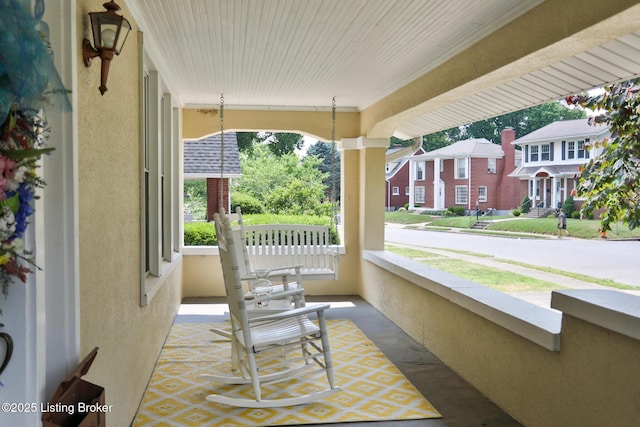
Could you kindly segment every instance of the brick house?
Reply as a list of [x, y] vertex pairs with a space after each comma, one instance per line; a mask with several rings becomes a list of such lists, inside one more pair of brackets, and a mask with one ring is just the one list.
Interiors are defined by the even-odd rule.
[[480, 209], [510, 210], [520, 205], [520, 187], [518, 179], [509, 175], [521, 160], [521, 154], [512, 143], [515, 138], [515, 130], [509, 128], [502, 131], [501, 144], [495, 144], [483, 138], [459, 141], [449, 146], [411, 157], [409, 164], [409, 205], [418, 208], [441, 210], [453, 206], [461, 206], [467, 210]]
[[[235, 133], [224, 133], [224, 147], [223, 147], [220, 133], [197, 140], [184, 140], [184, 179], [205, 179], [207, 191], [207, 210], [206, 221], [212, 221], [214, 213], [219, 212], [221, 203], [228, 213], [230, 206], [229, 186], [230, 180], [241, 176], [237, 138]], [[220, 155], [224, 152], [224, 156]]]
[[523, 157], [523, 163], [509, 175], [520, 180], [520, 193], [523, 198], [526, 194], [532, 201], [532, 206], [538, 206], [548, 208], [553, 208], [563, 203], [576, 187], [576, 179], [579, 174], [579, 167], [585, 164], [592, 158], [600, 154], [602, 150], [597, 142], [601, 142], [611, 135], [607, 126], [590, 126], [587, 119], [577, 119], [575, 120], [557, 121], [513, 141], [512, 145], [520, 147]]
[[[409, 202], [409, 195], [410, 191], [409, 182], [409, 156], [387, 162], [386, 165], [385, 182], [386, 186], [385, 199], [385, 206], [388, 211], [396, 210]], [[398, 151], [404, 149], [404, 147], [395, 147], [387, 150], [387, 156], [391, 156]], [[412, 155], [421, 155], [426, 153], [421, 147]]]

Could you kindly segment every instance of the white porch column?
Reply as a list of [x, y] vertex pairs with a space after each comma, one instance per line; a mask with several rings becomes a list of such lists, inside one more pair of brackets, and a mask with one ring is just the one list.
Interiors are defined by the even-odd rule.
[[552, 182], [552, 200], [551, 198], [552, 207], [556, 207], [557, 206], [558, 198], [558, 186], [557, 177], [553, 175]]
[[532, 182], [533, 182], [532, 187], [532, 197], [531, 195], [532, 204], [531, 208], [533, 208], [537, 206], [538, 202], [538, 185], [539, 185], [538, 181], [536, 177], [533, 177]]
[[416, 161], [412, 158], [410, 158], [409, 161], [409, 209], [414, 208], [415, 194], [414, 186], [415, 184], [416, 166]]
[[438, 210], [444, 208], [441, 205], [441, 199], [440, 194], [441, 186], [440, 177], [441, 171], [440, 162], [441, 162], [440, 158], [433, 158], [434, 168], [434, 177], [433, 190], [434, 188], [433, 197], [433, 203], [434, 209]]

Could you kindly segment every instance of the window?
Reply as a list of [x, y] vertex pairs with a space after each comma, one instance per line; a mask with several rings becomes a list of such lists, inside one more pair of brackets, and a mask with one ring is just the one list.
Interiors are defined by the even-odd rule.
[[395, 186], [393, 187], [392, 188], [392, 195], [398, 195], [400, 194], [399, 189], [399, 187]]
[[481, 202], [487, 202], [487, 187], [485, 186], [479, 186], [478, 189], [478, 201]]
[[494, 158], [488, 158], [487, 161], [487, 172], [490, 174], [495, 174], [496, 172], [496, 159]]
[[152, 70], [143, 70], [141, 74], [142, 96], [142, 133], [141, 137], [142, 151], [142, 188], [141, 203], [143, 208], [142, 227], [144, 234], [142, 241], [142, 252], [141, 305], [147, 305], [164, 281], [162, 277], [174, 264], [179, 248], [178, 232], [177, 197], [178, 192], [176, 170], [178, 139], [178, 125], [179, 115], [172, 105], [171, 95], [162, 91], [162, 82], [157, 72]]
[[569, 141], [567, 144], [567, 158], [570, 159], [574, 159], [575, 157], [575, 141]]
[[542, 144], [541, 147], [541, 159], [542, 161], [546, 161], [550, 160], [550, 145], [548, 144]]
[[530, 158], [531, 162], [537, 162], [539, 159], [539, 146], [535, 145], [532, 145], [530, 148]]
[[415, 189], [415, 203], [425, 203], [425, 187], [423, 186], [416, 186]]
[[467, 177], [467, 158], [456, 158], [455, 161], [456, 168], [455, 171], [455, 179], [466, 179]]
[[420, 181], [425, 179], [425, 161], [421, 161], [416, 163], [416, 180]]
[[405, 195], [409, 195], [410, 193], [410, 187], [406, 186], [408, 187], [405, 187]]
[[578, 141], [577, 144], [577, 158], [581, 158], [588, 159], [589, 157], [589, 140], [588, 138], [583, 141]]
[[455, 203], [464, 205], [468, 204], [468, 187], [466, 186], [462, 186], [459, 185], [455, 186]]

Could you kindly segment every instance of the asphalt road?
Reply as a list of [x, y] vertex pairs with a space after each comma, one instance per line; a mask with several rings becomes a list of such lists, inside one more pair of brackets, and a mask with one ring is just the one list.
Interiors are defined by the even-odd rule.
[[640, 241], [589, 240], [569, 238], [532, 239], [522, 238], [486, 236], [477, 234], [409, 229], [397, 224], [388, 224], [385, 228], [385, 240], [390, 243], [399, 243], [425, 247], [462, 250], [491, 255], [497, 258], [512, 260], [534, 265], [545, 266], [565, 271], [583, 274], [594, 277], [609, 279], [624, 284], [640, 286]]

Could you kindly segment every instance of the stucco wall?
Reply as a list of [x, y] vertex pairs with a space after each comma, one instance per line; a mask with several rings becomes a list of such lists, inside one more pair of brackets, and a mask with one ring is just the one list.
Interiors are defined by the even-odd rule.
[[636, 362], [640, 356], [640, 342], [567, 315], [563, 317], [560, 352], [550, 351], [524, 338], [437, 295], [368, 262], [363, 260], [363, 287], [361, 295], [417, 341], [426, 346], [444, 362], [507, 412], [525, 425], [534, 427], [569, 426], [631, 425], [640, 418], [640, 398], [637, 387], [640, 382], [640, 371]]
[[[90, 68], [84, 67], [78, 42], [78, 103], [79, 221], [81, 352], [83, 356], [96, 346], [100, 349], [86, 379], [106, 387], [106, 403], [113, 406], [113, 411], [107, 415], [107, 425], [126, 426], [131, 422], [179, 304], [182, 269], [179, 261], [167, 278], [167, 282], [147, 307], [140, 307], [141, 235], [141, 169], [140, 146], [138, 36], [136, 25], [121, 1], [122, 14], [128, 18], [134, 27], [121, 54], [113, 59], [107, 84], [108, 90], [102, 97], [98, 90], [100, 79], [100, 61], [96, 59]], [[102, 1], [78, 0], [77, 5], [78, 41], [90, 35], [87, 12], [103, 10]]]

